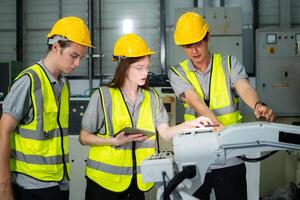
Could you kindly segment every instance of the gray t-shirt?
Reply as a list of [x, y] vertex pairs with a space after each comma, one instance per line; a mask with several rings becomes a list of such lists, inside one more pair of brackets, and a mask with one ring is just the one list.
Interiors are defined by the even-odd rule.
[[[33, 107], [30, 95], [30, 78], [27, 76], [23, 76], [13, 83], [11, 87], [10, 91], [4, 100], [3, 105], [3, 112], [8, 114], [15, 118], [18, 123], [22, 121], [26, 123], [32, 120], [33, 116]], [[65, 178], [61, 183], [53, 182], [47, 182], [39, 181], [23, 174], [17, 173], [13, 173], [13, 182], [26, 189], [37, 189], [50, 187], [59, 185], [62, 190], [68, 190], [69, 188], [68, 180]], [[62, 79], [64, 77], [60, 76], [58, 80], [56, 80], [45, 66], [41, 60], [37, 63], [42, 66], [50, 80], [53, 87], [57, 103], [58, 104], [61, 91], [65, 83]]]
[[[194, 71], [203, 91], [205, 98], [205, 99], [209, 99], [209, 91], [211, 71], [212, 65], [211, 67], [212, 61], [212, 55], [210, 61], [210, 62], [205, 71], [203, 72], [200, 71], [195, 68], [190, 60], [188, 62], [188, 67], [190, 71]], [[231, 56], [231, 66], [230, 79], [231, 83], [230, 84], [234, 92], [234, 87], [237, 80], [243, 79], [247, 79], [248, 75], [246, 74], [244, 66], [233, 56]], [[168, 71], [168, 76], [173, 89], [177, 97], [185, 91], [193, 89], [192, 85], [184, 81], [171, 70]], [[227, 56], [229, 55], [222, 54], [222, 59], [223, 61], [227, 61]], [[181, 68], [180, 67], [179, 72], [183, 73], [183, 69]]]
[[[99, 94], [99, 90], [96, 90], [91, 97], [87, 108], [83, 116], [82, 121], [82, 129], [92, 133], [95, 133], [100, 130], [104, 132], [104, 126], [102, 126], [104, 123], [104, 119], [102, 107], [102, 102]], [[135, 105], [131, 105], [130, 101], [126, 95], [126, 93], [123, 93], [125, 101], [126, 104], [129, 110], [131, 116], [133, 120], [134, 126], [136, 126], [138, 114], [138, 106], [142, 101], [144, 97], [143, 93], [142, 93], [141, 89], [139, 89]], [[164, 106], [161, 99], [160, 100], [160, 106], [155, 121], [155, 125], [156, 127], [163, 123], [168, 123], [168, 115]]]

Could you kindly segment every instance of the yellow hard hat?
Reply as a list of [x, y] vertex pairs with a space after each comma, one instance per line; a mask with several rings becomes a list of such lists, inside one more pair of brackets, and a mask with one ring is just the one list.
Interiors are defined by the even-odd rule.
[[209, 27], [205, 20], [204, 20], [202, 16], [194, 12], [187, 12], [182, 15], [181, 15], [176, 24], [176, 26], [174, 34], [174, 40], [176, 45], [181, 45], [192, 44], [201, 41], [205, 36], [208, 31]]
[[[139, 57], [149, 55], [156, 53], [150, 49], [146, 43], [141, 37], [136, 34], [130, 33], [132, 34], [126, 34], [120, 37], [116, 42], [114, 46], [113, 57]], [[113, 59], [114, 61], [117, 59]]]
[[[85, 23], [81, 18], [73, 16], [69, 16], [71, 17], [65, 17], [60, 19], [56, 22], [47, 36], [48, 38], [52, 38], [54, 36], [60, 36], [64, 37], [68, 40], [84, 46], [93, 47], [92, 43], [91, 45], [90, 33]], [[49, 42], [48, 42], [48, 44], [54, 44]]]

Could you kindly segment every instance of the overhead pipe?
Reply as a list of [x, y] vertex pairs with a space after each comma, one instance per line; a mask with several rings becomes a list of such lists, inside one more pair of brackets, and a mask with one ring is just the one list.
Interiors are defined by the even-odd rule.
[[162, 69], [162, 72], [164, 72], [166, 73], [167, 68], [166, 70], [166, 27], [165, 6], [165, 0], [160, 0], [160, 60]]
[[16, 57], [17, 61], [22, 62], [23, 62], [23, 5], [22, 0], [16, 0]]

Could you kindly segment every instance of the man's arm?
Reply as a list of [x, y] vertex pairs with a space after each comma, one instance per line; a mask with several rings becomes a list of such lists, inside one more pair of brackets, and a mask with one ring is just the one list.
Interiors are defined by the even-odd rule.
[[173, 126], [170, 127], [168, 123], [163, 123], [157, 126], [157, 129], [160, 136], [166, 141], [170, 141], [174, 136], [183, 131], [188, 129], [195, 128], [204, 128], [206, 124], [207, 125], [212, 124], [212, 122], [209, 118], [202, 116], [193, 120], [184, 122], [180, 124]]
[[9, 200], [13, 199], [11, 185], [11, 179], [9, 167], [10, 153], [10, 134], [15, 128], [17, 124], [17, 122], [15, 118], [6, 113], [3, 113], [3, 114], [0, 121], [0, 199], [5, 199]]
[[213, 128], [217, 131], [223, 128], [223, 124], [220, 123], [215, 115], [207, 106], [203, 100], [199, 98], [199, 97], [190, 83], [181, 79], [173, 70], [169, 70], [168, 72], [168, 76], [170, 80], [170, 82], [175, 93], [181, 100], [182, 101], [190, 105], [195, 111], [198, 117], [199, 116], [203, 116], [207, 117], [215, 124], [221, 124], [219, 125], [221, 126]]
[[252, 87], [247, 79], [240, 79], [236, 81], [235, 86], [236, 89], [238, 93], [242, 99], [248, 106], [254, 110], [254, 114], [255, 114], [257, 118], [263, 117], [267, 119], [267, 120], [274, 121], [275, 117], [275, 113], [268, 107], [267, 106], [262, 104], [263, 103], [256, 103], [261, 101], [260, 100], [257, 93], [253, 87]]
[[199, 97], [196, 92], [192, 89], [186, 91], [180, 95], [180, 99], [191, 106], [195, 111], [197, 114], [197, 116], [203, 116], [207, 117], [211, 120], [213, 124], [220, 124], [220, 126], [215, 128], [216, 132], [217, 131], [225, 127], [224, 126], [224, 125], [220, 123], [215, 115]]

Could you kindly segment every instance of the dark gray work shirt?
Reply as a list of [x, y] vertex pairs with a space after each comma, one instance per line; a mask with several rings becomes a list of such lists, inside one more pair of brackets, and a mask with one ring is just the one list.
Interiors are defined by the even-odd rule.
[[[83, 116], [82, 121], [82, 129], [83, 129], [91, 133], [95, 133], [99, 131], [99, 129], [101, 133], [105, 132], [105, 127], [101, 125], [104, 123], [104, 119], [102, 105], [102, 101], [100, 97], [99, 90], [96, 90], [91, 97], [87, 108]], [[126, 93], [123, 92], [125, 102], [128, 108], [133, 122], [135, 127], [138, 120], [139, 108], [142, 101], [143, 101], [144, 95], [141, 90], [142, 89], [139, 89], [135, 105], [132, 104], [126, 94]], [[156, 127], [163, 123], [168, 123], [168, 115], [164, 106], [160, 97], [160, 106], [155, 121], [155, 125]]]
[[[33, 107], [30, 95], [30, 77], [25, 75], [13, 83], [8, 94], [4, 100], [3, 105], [3, 113], [7, 113], [16, 119], [18, 123], [22, 121], [26, 123], [32, 120], [33, 116]], [[69, 185], [66, 179], [60, 183], [54, 182], [47, 182], [39, 181], [35, 179], [25, 175], [17, 173], [13, 173], [13, 182], [26, 189], [34, 189], [45, 188], [59, 185], [63, 191], [69, 189]], [[58, 104], [61, 92], [61, 91], [65, 83], [61, 75], [57, 81], [45, 66], [41, 59], [38, 63], [45, 71], [50, 80], [51, 83], [54, 90], [55, 96]]]

